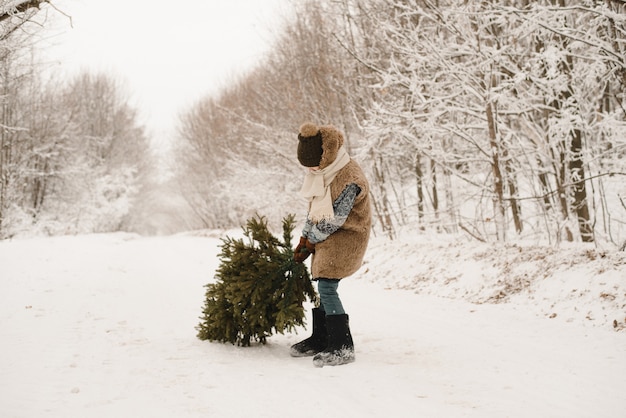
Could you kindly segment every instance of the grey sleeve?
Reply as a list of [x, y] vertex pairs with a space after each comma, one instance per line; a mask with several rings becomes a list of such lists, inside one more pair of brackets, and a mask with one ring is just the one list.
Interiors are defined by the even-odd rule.
[[338, 230], [344, 224], [354, 205], [356, 198], [361, 193], [361, 189], [356, 183], [350, 183], [342, 192], [333, 203], [334, 218], [329, 220], [322, 220], [316, 224], [307, 218], [302, 235], [308, 239], [311, 243], [315, 244], [324, 241], [332, 234]]

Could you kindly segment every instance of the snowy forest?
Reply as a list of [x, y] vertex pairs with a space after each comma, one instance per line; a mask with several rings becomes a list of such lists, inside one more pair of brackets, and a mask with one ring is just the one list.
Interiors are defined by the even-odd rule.
[[362, 165], [371, 183], [376, 234], [393, 239], [402, 231], [454, 233], [487, 243], [527, 239], [550, 244], [573, 241], [624, 249], [626, 239], [626, 2], [619, 0], [462, 1], [400, 0], [299, 0], [278, 30], [273, 48], [258, 64], [216, 95], [208, 95], [181, 113], [167, 163], [156, 157], [144, 127], [138, 123], [137, 110], [128, 106], [122, 82], [106, 74], [83, 73], [69, 80], [45, 77], [32, 52], [36, 28], [44, 26], [46, 13], [63, 13], [50, 1], [0, 1], [0, 124], [0, 239], [35, 233], [48, 235], [119, 231], [151, 233], [199, 228], [237, 228], [256, 213], [276, 224], [289, 212], [301, 214], [302, 203], [297, 194], [303, 173], [294, 153], [297, 130], [303, 121], [335, 125], [345, 133], [349, 153]]
[[48, 235], [118, 231], [132, 226], [134, 204], [141, 195], [141, 188], [147, 184], [141, 180], [149, 168], [149, 143], [142, 126], [138, 125], [136, 118], [137, 110], [127, 106], [122, 82], [104, 74], [82, 73], [69, 80], [43, 76], [45, 67], [37, 62], [33, 49], [38, 40], [37, 33], [45, 24], [50, 13], [61, 13], [50, 2], [30, 1], [0, 1], [0, 86], [1, 92], [0, 125], [0, 238], [7, 238], [27, 232]]

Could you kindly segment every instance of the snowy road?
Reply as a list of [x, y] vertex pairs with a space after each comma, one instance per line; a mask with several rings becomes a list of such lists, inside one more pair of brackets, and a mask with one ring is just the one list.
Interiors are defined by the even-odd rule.
[[8, 418], [29, 417], [331, 417], [626, 417], [626, 333], [553, 321], [538, 317], [513, 304], [477, 305], [457, 300], [418, 295], [406, 290], [392, 290], [355, 278], [343, 281], [339, 290], [350, 317], [357, 355], [356, 363], [338, 367], [313, 368], [310, 358], [289, 358], [288, 347], [309, 333], [271, 336], [267, 345], [244, 348], [196, 340], [195, 332], [204, 299], [203, 285], [210, 281], [217, 264], [219, 239], [188, 236], [140, 238], [131, 235], [117, 234], [6, 241], [0, 243], [0, 416]]

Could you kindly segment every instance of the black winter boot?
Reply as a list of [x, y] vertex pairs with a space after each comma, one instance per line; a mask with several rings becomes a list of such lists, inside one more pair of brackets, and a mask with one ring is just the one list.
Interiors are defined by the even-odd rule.
[[328, 345], [325, 350], [314, 356], [313, 362], [316, 367], [322, 367], [326, 365], [330, 365], [334, 366], [354, 362], [355, 360], [354, 346], [349, 327], [349, 318], [347, 314], [331, 315], [326, 317], [326, 321], [328, 330]]
[[319, 308], [313, 308], [312, 311], [313, 324], [312, 329], [312, 335], [308, 338], [291, 346], [290, 351], [291, 356], [298, 357], [312, 356], [324, 350], [327, 345], [327, 337], [326, 316], [325, 312]]

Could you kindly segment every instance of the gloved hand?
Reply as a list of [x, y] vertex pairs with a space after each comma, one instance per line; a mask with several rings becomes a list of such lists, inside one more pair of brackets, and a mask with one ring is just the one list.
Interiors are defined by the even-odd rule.
[[296, 247], [294, 251], [294, 259], [297, 263], [301, 263], [305, 261], [311, 253], [307, 248], [307, 245], [306, 245], [308, 241], [305, 237], [301, 237], [299, 243]]
[[307, 238], [305, 244], [307, 250], [312, 254], [316, 253], [315, 252], [315, 244], [311, 243]]

